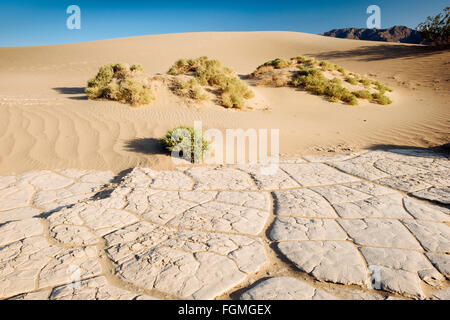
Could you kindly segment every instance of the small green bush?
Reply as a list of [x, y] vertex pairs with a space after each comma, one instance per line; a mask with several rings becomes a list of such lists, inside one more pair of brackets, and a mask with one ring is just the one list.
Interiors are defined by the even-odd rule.
[[321, 61], [319, 64], [323, 71], [333, 71], [339, 68], [340, 67], [332, 63], [325, 61]]
[[368, 79], [362, 78], [358, 81], [366, 88], [369, 88], [371, 84], [371, 81]]
[[372, 96], [372, 100], [381, 105], [388, 105], [392, 103], [392, 102], [388, 97], [381, 93], [373, 93]]
[[293, 80], [292, 84], [295, 86], [302, 86], [305, 90], [314, 94], [319, 95], [326, 96], [332, 102], [342, 101], [352, 105], [356, 105], [358, 103], [356, 98], [350, 91], [338, 84], [336, 80], [329, 80], [323, 76], [322, 71], [312, 68], [308, 68], [303, 66], [299, 66], [299, 75]]
[[394, 91], [390, 88], [386, 86], [378, 81], [372, 81], [372, 82], [375, 86], [377, 90], [378, 90], [380, 94], [384, 94], [386, 92], [390, 92]]
[[358, 79], [355, 77], [347, 76], [345, 79], [345, 81], [353, 85], [357, 85], [358, 83]]
[[338, 66], [337, 71], [339, 72], [344, 76], [348, 75], [347, 74], [347, 71], [342, 67]]
[[217, 89], [218, 89], [222, 105], [228, 108], [236, 108], [241, 109], [244, 105], [244, 101], [253, 97], [253, 93], [244, 82], [242, 82], [230, 68], [222, 66], [218, 60], [211, 60], [206, 57], [202, 57], [195, 59], [183, 59], [179, 60], [169, 69], [168, 74], [172, 75], [189, 74], [193, 75], [200, 85], [205, 86], [212, 86]]
[[358, 105], [358, 101], [357, 99], [353, 94], [349, 93], [342, 96], [341, 100], [351, 105]]
[[341, 85], [342, 84], [342, 80], [338, 78], [334, 77], [336, 78], [333, 78], [331, 81], [330, 79], [331, 83], [338, 85]]
[[254, 96], [253, 92], [241, 81], [237, 78], [229, 78], [225, 83], [221, 85], [222, 92], [221, 95], [221, 99], [222, 105], [228, 108], [236, 108], [241, 109], [244, 104], [244, 99], [249, 99]]
[[272, 66], [276, 69], [280, 69], [287, 68], [291, 66], [291, 63], [285, 59], [277, 58], [276, 59], [269, 61], [265, 63], [261, 66], [259, 67], [268, 66]]
[[186, 97], [195, 100], [204, 100], [208, 99], [208, 98], [204, 90], [195, 78], [192, 78], [187, 81], [177, 80], [175, 80], [172, 87], [172, 91], [176, 94], [182, 97]]
[[304, 64], [312, 66], [314, 66], [318, 64], [318, 62], [316, 59], [312, 58], [310, 58], [302, 56], [299, 56], [291, 58], [291, 61], [298, 64]]
[[371, 101], [373, 98], [371, 92], [367, 90], [360, 90], [358, 91], [354, 91], [353, 94], [358, 98], [365, 99]]
[[125, 64], [117, 63], [119, 64], [108, 64], [100, 67], [98, 73], [93, 79], [89, 80], [85, 91], [89, 99], [105, 99], [127, 103], [136, 106], [150, 103], [155, 98], [149, 86], [142, 66], [138, 65], [132, 65], [131, 67]]
[[185, 126], [180, 126], [168, 131], [164, 137], [160, 139], [160, 142], [163, 147], [170, 152], [175, 152], [180, 157], [193, 163], [198, 163], [202, 161], [204, 156], [211, 143], [203, 138], [203, 133], [199, 130], [196, 131], [194, 128]]

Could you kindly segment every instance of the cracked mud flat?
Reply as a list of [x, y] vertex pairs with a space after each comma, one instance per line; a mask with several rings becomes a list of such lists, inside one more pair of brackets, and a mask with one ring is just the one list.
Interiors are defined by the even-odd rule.
[[110, 172], [74, 170], [36, 171], [18, 175], [0, 177], [0, 299], [331, 299], [450, 299], [450, 162], [447, 156], [429, 151], [403, 149], [349, 154], [332, 157], [316, 156], [283, 160], [277, 173], [269, 176], [261, 174], [257, 166], [213, 167], [185, 167], [172, 171], [157, 171], [145, 168], [135, 168], [117, 178]]

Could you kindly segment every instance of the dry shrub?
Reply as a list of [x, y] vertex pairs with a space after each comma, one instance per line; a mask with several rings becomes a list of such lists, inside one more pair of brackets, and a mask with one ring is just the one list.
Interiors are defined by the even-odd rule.
[[204, 90], [195, 78], [191, 79], [187, 81], [179, 80], [174, 80], [174, 81], [171, 88], [173, 92], [179, 96], [189, 98], [195, 100], [204, 100], [208, 99], [208, 97]]
[[249, 75], [249, 78], [260, 78], [267, 74], [270, 74], [274, 72], [275, 68], [272, 66], [260, 66], [254, 72]]
[[108, 64], [101, 67], [95, 77], [88, 81], [88, 85], [85, 91], [89, 99], [106, 99], [130, 104], [134, 106], [146, 104], [150, 103], [154, 98], [154, 96], [149, 85], [148, 79], [145, 75], [143, 68], [139, 65], [130, 65], [119, 63], [115, 64]]
[[256, 83], [256, 85], [260, 86], [264, 86], [283, 87], [288, 86], [291, 80], [290, 75], [286, 73], [274, 73], [272, 74], [267, 75], [269, 76], [264, 77]]
[[245, 100], [253, 97], [254, 95], [247, 85], [238, 78], [234, 71], [227, 67], [222, 66], [218, 60], [211, 60], [206, 57], [201, 57], [196, 59], [183, 59], [179, 60], [172, 66], [168, 72], [171, 75], [189, 74], [193, 75], [198, 83], [203, 86], [211, 86], [217, 89], [219, 93], [222, 105], [228, 108], [243, 108]]
[[354, 91], [353, 94], [358, 98], [365, 99], [371, 101], [372, 101], [372, 94], [367, 90], [360, 90], [358, 91]]
[[[300, 87], [313, 94], [327, 97], [329, 101], [336, 102], [340, 101], [352, 105], [358, 104], [358, 98], [364, 99], [381, 104], [388, 104], [392, 102], [384, 93], [392, 90], [379, 82], [360, 77], [359, 75], [352, 72], [347, 73], [345, 69], [335, 64], [325, 61], [318, 61], [313, 58], [298, 56], [291, 59], [288, 67], [282, 64], [281, 59], [272, 60], [258, 67], [249, 77], [259, 79], [256, 85], [262, 85], [279, 87], [288, 86]], [[366, 90], [355, 91], [353, 92], [342, 86], [342, 79], [355, 86], [361, 83], [365, 88], [369, 88], [373, 84], [375, 88], [380, 92], [373, 94]], [[324, 74], [325, 70], [339, 77], [328, 79]], [[284, 67], [282, 72], [276, 68], [281, 65]]]
[[387, 105], [392, 103], [391, 99], [384, 95], [385, 94], [379, 93], [373, 93], [372, 96], [372, 100], [381, 105]]

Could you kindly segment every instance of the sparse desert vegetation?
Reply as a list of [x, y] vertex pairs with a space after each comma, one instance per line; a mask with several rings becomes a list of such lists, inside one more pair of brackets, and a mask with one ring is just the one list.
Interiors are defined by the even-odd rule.
[[[173, 76], [184, 75], [191, 76], [199, 86], [208, 87], [219, 95], [219, 103], [228, 108], [232, 108], [243, 109], [245, 102], [245, 100], [254, 97], [253, 93], [244, 82], [241, 81], [232, 69], [224, 66], [217, 60], [211, 60], [204, 56], [196, 59], [180, 59], [169, 69], [168, 74]], [[175, 92], [181, 93], [179, 90], [175, 88]], [[199, 95], [201, 93], [196, 89]]]
[[175, 79], [171, 87], [172, 91], [177, 95], [183, 97], [187, 97], [194, 100], [204, 100], [209, 99], [205, 91], [198, 82], [195, 78], [188, 79], [190, 80]]
[[276, 69], [281, 69], [286, 68], [292, 65], [292, 62], [289, 61], [284, 59], [276, 58], [276, 59], [269, 61], [265, 63], [261, 66], [259, 67], [270, 67], [270, 66]]
[[269, 61], [259, 66], [254, 72], [249, 75], [249, 78], [257, 80], [256, 85], [280, 87], [288, 86], [300, 88], [317, 95], [324, 96], [331, 102], [343, 102], [352, 105], [358, 105], [358, 99], [364, 99], [377, 104], [386, 105], [392, 103], [391, 99], [384, 94], [387, 92], [392, 92], [392, 90], [380, 82], [371, 80], [360, 76], [352, 72], [348, 72], [342, 67], [327, 61], [319, 61], [313, 58], [300, 56], [289, 59], [290, 61], [279, 58]]
[[97, 75], [93, 79], [89, 80], [85, 91], [89, 99], [104, 99], [128, 103], [134, 106], [142, 105], [150, 103], [154, 99], [154, 95], [149, 85], [149, 81], [142, 66], [135, 64], [130, 66], [122, 63], [117, 63], [115, 64], [107, 64], [99, 68]]
[[164, 137], [160, 139], [160, 143], [166, 150], [170, 152], [174, 151], [178, 153], [180, 157], [192, 162], [193, 163], [204, 158], [205, 153], [209, 148], [210, 142], [204, 139], [202, 131], [186, 126], [180, 126], [168, 131]]

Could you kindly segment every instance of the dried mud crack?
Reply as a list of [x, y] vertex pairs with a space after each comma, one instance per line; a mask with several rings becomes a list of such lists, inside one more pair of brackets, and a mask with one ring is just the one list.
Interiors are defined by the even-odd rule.
[[439, 152], [412, 149], [354, 153], [330, 157], [318, 156], [282, 160], [278, 171], [271, 175], [261, 174], [258, 166], [181, 167], [171, 171], [159, 171], [146, 168], [129, 169], [116, 176], [112, 173], [69, 169], [49, 171], [35, 171], [17, 175], [0, 177], [0, 299], [11, 299], [450, 299], [450, 189], [450, 162], [447, 155]]

